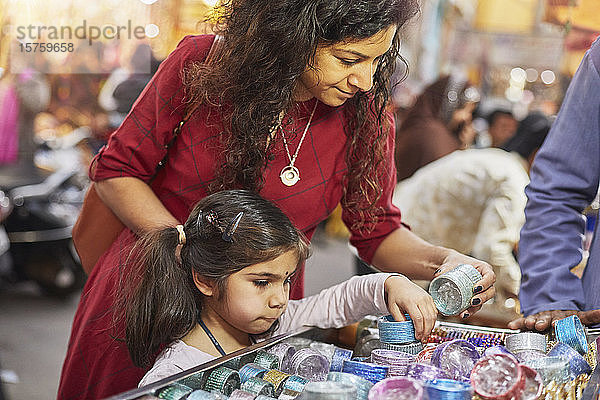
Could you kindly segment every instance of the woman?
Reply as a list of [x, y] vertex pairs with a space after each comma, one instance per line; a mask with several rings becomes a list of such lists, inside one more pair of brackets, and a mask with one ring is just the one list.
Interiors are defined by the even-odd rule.
[[446, 75], [441, 77], [426, 88], [407, 113], [406, 117], [399, 127], [396, 138], [396, 145], [395, 156], [397, 168], [397, 175], [399, 182], [411, 176], [420, 168], [456, 150], [468, 148], [475, 139], [475, 131], [472, 126], [472, 114], [479, 99], [479, 92], [465, 80], [458, 79], [454, 76]]
[[[492, 297], [494, 276], [487, 264], [422, 241], [401, 226], [399, 211], [390, 203], [395, 180], [393, 161], [394, 130], [384, 108], [389, 94], [388, 83], [400, 44], [399, 28], [418, 11], [414, 0], [337, 0], [261, 2], [238, 0], [223, 2], [217, 31], [225, 37], [216, 63], [203, 64], [214, 37], [210, 36], [186, 37], [165, 60], [125, 120], [96, 159], [91, 173], [100, 196], [128, 227], [96, 265], [87, 282], [75, 317], [59, 390], [59, 398], [100, 398], [135, 387], [145, 371], [133, 366], [123, 342], [123, 328], [113, 322], [111, 309], [125, 255], [118, 252], [135, 237], [132, 232], [143, 232], [184, 222], [196, 202], [208, 194], [222, 189], [241, 188], [255, 190], [281, 208], [291, 220], [310, 239], [316, 227], [342, 200], [345, 221], [352, 231], [351, 240], [363, 258], [384, 270], [405, 273], [412, 278], [428, 279], [463, 262], [475, 263], [483, 274], [476, 298], [482, 303]], [[201, 103], [169, 150], [169, 162], [154, 180], [148, 185], [174, 129], [188, 108]], [[423, 312], [413, 303], [406, 309], [425, 332]], [[298, 283], [292, 289], [291, 298], [303, 297], [303, 271], [299, 271]]]

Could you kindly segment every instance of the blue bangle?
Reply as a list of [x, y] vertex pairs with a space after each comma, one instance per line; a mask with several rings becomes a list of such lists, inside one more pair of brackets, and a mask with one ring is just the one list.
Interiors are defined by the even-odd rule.
[[472, 397], [472, 388], [470, 384], [449, 379], [436, 379], [438, 380], [427, 381], [425, 385], [425, 390], [427, 393], [429, 400], [470, 400]]
[[548, 357], [556, 356], [567, 359], [569, 363], [569, 369], [572, 376], [574, 378], [582, 374], [587, 374], [592, 371], [591, 367], [582, 355], [581, 355], [571, 347], [569, 345], [558, 342], [548, 353]]
[[373, 383], [367, 380], [362, 377], [352, 374], [343, 372], [330, 372], [326, 380], [339, 382], [349, 384], [357, 388], [357, 400], [367, 400], [369, 392], [373, 385]]
[[341, 372], [344, 360], [348, 360], [352, 358], [352, 351], [350, 350], [340, 348], [336, 347], [333, 354], [331, 363], [330, 367], [330, 371]]
[[248, 363], [241, 367], [239, 370], [240, 379], [241, 383], [247, 382], [246, 381], [251, 378], [254, 377], [262, 378], [268, 370], [262, 366], [255, 363]]
[[158, 393], [158, 398], [168, 400], [178, 400], [183, 399], [194, 390], [186, 386], [178, 383], [174, 383], [162, 389]]
[[585, 329], [579, 318], [575, 314], [554, 322], [554, 330], [556, 338], [559, 342], [567, 344], [583, 355], [588, 352], [588, 345], [585, 332]]
[[388, 375], [389, 367], [370, 363], [355, 361], [348, 360], [344, 360], [343, 365], [342, 372], [353, 374], [361, 377], [373, 383], [376, 383], [383, 379]]
[[391, 315], [379, 318], [378, 324], [380, 340], [382, 343], [405, 344], [415, 342], [415, 332], [412, 320], [400, 321], [395, 321]]

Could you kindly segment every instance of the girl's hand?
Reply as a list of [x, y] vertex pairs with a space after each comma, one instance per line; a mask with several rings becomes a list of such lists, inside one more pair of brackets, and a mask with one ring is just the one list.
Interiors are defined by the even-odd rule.
[[434, 327], [438, 312], [432, 298], [427, 292], [404, 276], [400, 275], [393, 275], [386, 279], [384, 285], [388, 309], [390, 313], [396, 321], [405, 321], [404, 313], [408, 313], [413, 321], [415, 332], [415, 338], [423, 342], [429, 335]]
[[494, 285], [496, 278], [491, 266], [487, 263], [462, 254], [452, 250], [446, 258], [438, 270], [434, 274], [434, 278], [451, 270], [461, 264], [469, 264], [474, 266], [481, 274], [482, 278], [474, 287], [473, 291], [475, 295], [471, 301], [471, 307], [461, 313], [461, 318], [465, 319], [474, 313], [478, 311], [485, 302], [494, 297], [495, 293]]

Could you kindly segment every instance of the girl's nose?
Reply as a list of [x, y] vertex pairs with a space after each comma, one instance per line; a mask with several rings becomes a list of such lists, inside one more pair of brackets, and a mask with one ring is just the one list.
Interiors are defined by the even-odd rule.
[[287, 288], [286, 290], [286, 285], [282, 285], [273, 290], [273, 292], [269, 298], [269, 307], [274, 308], [280, 308], [284, 307], [287, 303], [289, 294]]

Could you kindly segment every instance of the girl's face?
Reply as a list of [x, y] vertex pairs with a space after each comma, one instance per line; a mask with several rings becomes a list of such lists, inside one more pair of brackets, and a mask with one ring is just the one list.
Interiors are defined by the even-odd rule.
[[373, 84], [373, 76], [377, 68], [380, 59], [391, 47], [397, 27], [393, 25], [368, 38], [355, 41], [341, 41], [329, 46], [318, 46], [316, 53], [313, 68], [307, 68], [300, 78], [294, 94], [294, 100], [299, 101], [306, 101], [314, 97], [330, 106], [340, 106], [348, 99], [352, 97], [359, 91], [369, 91]]
[[249, 266], [229, 276], [226, 283], [226, 290], [224, 296], [214, 296], [208, 299], [211, 308], [228, 324], [240, 331], [252, 334], [258, 334], [267, 331], [284, 312], [288, 303], [291, 277], [297, 266], [298, 260], [296, 251], [288, 251], [274, 260]]

